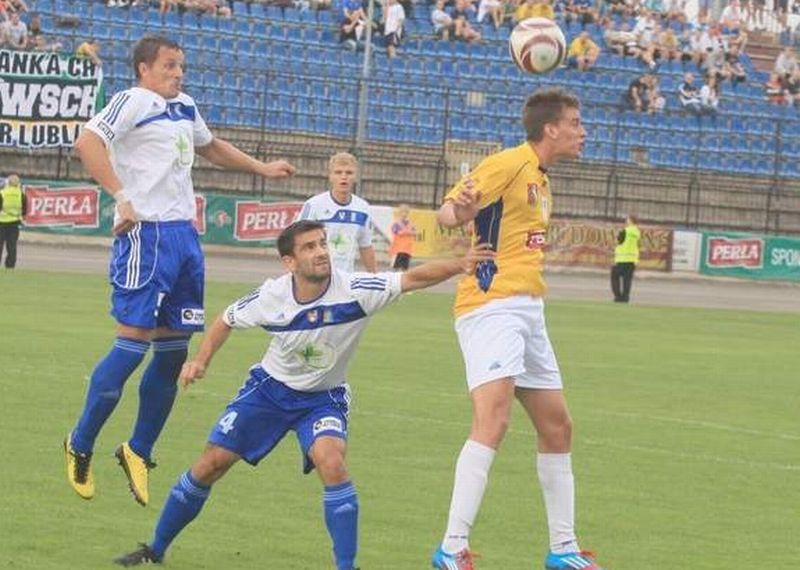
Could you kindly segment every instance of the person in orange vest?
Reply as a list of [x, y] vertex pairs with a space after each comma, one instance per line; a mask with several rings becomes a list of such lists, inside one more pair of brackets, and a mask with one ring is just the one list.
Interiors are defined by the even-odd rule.
[[393, 269], [403, 271], [408, 270], [409, 267], [417, 232], [415, 226], [409, 219], [410, 210], [407, 205], [401, 204], [397, 210], [399, 219], [391, 225], [392, 241], [389, 252], [393, 257]]
[[18, 174], [12, 174], [7, 177], [6, 183], [0, 190], [0, 259], [2, 259], [4, 248], [6, 252], [5, 267], [12, 270], [15, 266], [17, 259], [17, 244], [22, 220], [26, 213], [26, 201]]

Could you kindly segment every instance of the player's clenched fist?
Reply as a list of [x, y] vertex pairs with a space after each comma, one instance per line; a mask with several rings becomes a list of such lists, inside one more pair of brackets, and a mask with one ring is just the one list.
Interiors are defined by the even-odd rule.
[[263, 164], [263, 165], [259, 172], [263, 176], [269, 178], [285, 178], [294, 175], [296, 171], [295, 167], [285, 160], [278, 160]]
[[197, 380], [203, 378], [205, 373], [205, 366], [196, 361], [188, 361], [183, 365], [179, 379], [180, 383], [183, 388], [186, 388]]
[[496, 253], [492, 248], [491, 244], [487, 243], [480, 243], [472, 246], [464, 256], [464, 272], [467, 274], [473, 274], [477, 265], [483, 262], [492, 260], [496, 257]]

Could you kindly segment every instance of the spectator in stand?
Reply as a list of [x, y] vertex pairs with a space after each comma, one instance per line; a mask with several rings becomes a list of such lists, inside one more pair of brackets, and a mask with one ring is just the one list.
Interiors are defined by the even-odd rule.
[[672, 61], [681, 59], [682, 52], [679, 39], [671, 27], [667, 27], [658, 34], [657, 45], [656, 51], [661, 59], [667, 61]]
[[707, 76], [705, 82], [700, 91], [701, 107], [701, 111], [705, 114], [716, 115], [719, 104], [719, 96], [720, 92], [718, 75], [712, 73]]
[[738, 34], [745, 19], [743, 12], [740, 6], [739, 0], [730, 0], [730, 2], [723, 10], [720, 16], [720, 24], [722, 29], [722, 33], [727, 34]]
[[656, 103], [653, 89], [655, 83], [655, 79], [654, 75], [648, 73], [634, 79], [629, 85], [625, 96], [628, 108], [637, 112], [654, 112]]
[[35, 45], [36, 37], [43, 33], [41, 22], [41, 18], [38, 13], [34, 13], [30, 15], [30, 20], [27, 25], [28, 36], [27, 41], [29, 46]]
[[350, 22], [354, 24], [358, 23], [360, 21], [366, 21], [367, 16], [363, 7], [362, 0], [343, 0], [342, 9], [343, 21]]
[[746, 82], [747, 78], [747, 73], [741, 61], [738, 47], [732, 46], [729, 51], [725, 54], [725, 61], [723, 69], [723, 75], [731, 80], [734, 90], [738, 84]]
[[700, 92], [694, 84], [694, 76], [691, 72], [684, 73], [684, 81], [678, 89], [679, 100], [682, 108], [691, 112], [699, 116], [702, 112], [702, 106], [700, 96]]
[[794, 50], [791, 46], [786, 46], [778, 56], [774, 65], [774, 71], [780, 76], [781, 80], [786, 79], [791, 76], [798, 67], [797, 59], [795, 55]]
[[653, 13], [645, 11], [639, 18], [633, 31], [636, 34], [639, 48], [639, 57], [644, 64], [651, 70], [655, 70], [657, 66], [656, 60], [657, 35], [660, 25], [657, 21]]
[[729, 49], [736, 47], [738, 48], [739, 54], [745, 53], [749, 37], [746, 31], [742, 29], [737, 36], [729, 39]]
[[3, 24], [4, 32], [4, 45], [12, 49], [25, 49], [28, 43], [28, 33], [26, 24], [20, 20], [20, 15], [16, 12], [11, 12], [8, 21]]
[[470, 25], [470, 19], [471, 9], [474, 10], [467, 0], [456, 0], [452, 15], [454, 23], [453, 33], [456, 39], [462, 40], [469, 43], [481, 40], [481, 34], [474, 28]]
[[652, 113], [663, 111], [666, 105], [666, 100], [660, 92], [660, 78], [656, 75], [651, 75], [651, 83], [648, 96], [651, 102], [648, 111]]
[[449, 40], [454, 29], [454, 22], [452, 18], [445, 9], [445, 0], [436, 0], [435, 6], [431, 13], [431, 20], [434, 28], [434, 32], [437, 37], [444, 40]]
[[50, 42], [44, 34], [36, 35], [35, 44], [29, 48], [33, 51], [47, 52], [60, 51], [63, 47], [63, 43], [56, 41]]
[[91, 39], [80, 44], [76, 50], [75, 55], [90, 59], [98, 66], [102, 65], [102, 61], [99, 56], [100, 48], [99, 42], [95, 39]]
[[495, 28], [498, 29], [503, 25], [505, 17], [505, 4], [504, 0], [480, 0], [478, 11], [477, 22], [481, 24], [487, 15], [491, 16], [492, 22]]
[[339, 33], [339, 42], [351, 50], [356, 51], [363, 49], [363, 36], [365, 29], [366, 20], [353, 20], [343, 19], [340, 25]]
[[566, 16], [568, 20], [571, 19], [580, 23], [582, 28], [597, 21], [598, 17], [597, 11], [595, 9], [592, 0], [572, 0], [567, 6], [567, 11]]
[[793, 104], [796, 108], [800, 108], [800, 69], [797, 69], [784, 83], [787, 96], [787, 104]]
[[765, 30], [765, 23], [764, 11], [765, 5], [765, 0], [750, 0], [747, 6], [746, 20], [748, 25], [751, 30]]
[[403, 32], [403, 26], [406, 16], [402, 5], [396, 0], [384, 0], [383, 13], [384, 36], [386, 43], [388, 57], [393, 59], [396, 55], [396, 50], [400, 43]]
[[627, 22], [623, 22], [619, 30], [614, 29], [612, 19], [607, 24], [604, 34], [604, 39], [609, 49], [613, 52], [623, 56], [639, 57], [640, 53], [636, 34], [631, 31]]
[[691, 39], [691, 31], [686, 27], [678, 38], [678, 47], [680, 54], [680, 59], [681, 63], [685, 64], [693, 60], [694, 56], [694, 52]]
[[708, 55], [713, 49], [711, 41], [706, 30], [697, 29], [692, 33], [690, 42], [691, 44], [692, 58], [699, 69], [702, 68]]
[[683, 26], [687, 23], [686, 8], [686, 0], [668, 0], [665, 6], [665, 17], [668, 21], [677, 22]]
[[769, 102], [778, 105], [785, 105], [788, 101], [788, 92], [782, 83], [780, 75], [776, 72], [772, 72], [764, 85], [765, 93]]
[[591, 39], [589, 32], [584, 30], [572, 41], [569, 47], [567, 62], [568, 66], [577, 68], [578, 71], [586, 71], [595, 65], [600, 52], [600, 50], [596, 43]]
[[16, 13], [21, 14], [29, 11], [28, 6], [24, 0], [5, 0], [11, 13]]

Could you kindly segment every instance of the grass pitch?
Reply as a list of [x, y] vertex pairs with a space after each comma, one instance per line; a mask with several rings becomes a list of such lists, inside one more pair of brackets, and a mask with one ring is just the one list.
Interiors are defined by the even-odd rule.
[[[598, 550], [601, 562], [611, 570], [739, 570], [792, 566], [800, 532], [800, 324], [796, 315], [649, 307], [554, 301], [547, 305], [548, 326], [560, 361], [575, 425], [574, 466], [577, 481], [579, 534], [583, 546]], [[108, 289], [101, 276], [19, 271], [0, 273], [0, 446], [0, 567], [27, 570], [111, 568], [111, 558], [149, 540], [163, 501], [174, 481], [202, 449], [209, 430], [251, 364], [259, 360], [268, 339], [262, 331], [236, 332], [215, 360], [206, 380], [181, 395], [155, 453], [160, 466], [151, 475], [151, 505], [143, 509], [134, 502], [111, 453], [129, 435], [135, 415], [138, 372], [129, 382], [125, 397], [98, 439], [94, 464], [98, 495], [88, 503], [76, 497], [65, 480], [61, 441], [79, 415], [90, 370], [111, 344], [114, 323], [107, 315]], [[419, 294], [404, 298], [372, 320], [349, 372], [354, 395], [348, 463], [361, 498], [360, 566], [367, 570], [424, 569], [444, 529], [455, 458], [467, 433], [470, 419], [460, 355], [450, 319], [450, 295]], [[296, 442], [289, 437], [255, 470], [242, 463], [216, 486], [201, 516], [180, 536], [167, 556], [168, 569], [331, 569], [329, 540], [322, 521], [321, 488], [315, 475], [303, 476]], [[472, 543], [481, 554], [480, 570], [540, 568], [548, 537], [535, 470], [535, 441], [525, 416], [517, 409], [507, 438], [497, 458]], [[206, 289], [209, 319], [253, 285], [210, 283]]]

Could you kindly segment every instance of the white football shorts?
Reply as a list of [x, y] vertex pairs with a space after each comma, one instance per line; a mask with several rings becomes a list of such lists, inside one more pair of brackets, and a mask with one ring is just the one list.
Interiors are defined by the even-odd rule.
[[562, 389], [562, 379], [555, 355], [546, 330], [544, 314], [544, 304], [541, 298], [526, 296], [516, 296], [495, 300], [455, 320], [455, 328], [465, 361], [467, 382], [470, 391], [485, 383], [505, 377], [513, 378], [515, 386], [522, 388], [543, 389]]

